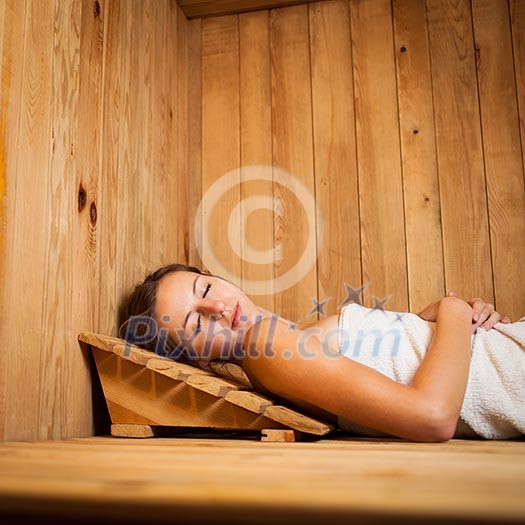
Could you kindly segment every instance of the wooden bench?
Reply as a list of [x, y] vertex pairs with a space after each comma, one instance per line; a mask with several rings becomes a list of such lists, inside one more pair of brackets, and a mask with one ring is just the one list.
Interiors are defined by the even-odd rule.
[[303, 414], [255, 391], [248, 378], [240, 366], [225, 361], [211, 361], [206, 369], [178, 362], [127, 343], [122, 339], [83, 331], [78, 337], [80, 343], [88, 345], [92, 351], [111, 418], [111, 436], [144, 438], [165, 435], [166, 427], [189, 427], [198, 428], [261, 431], [261, 441], [297, 441], [309, 435], [323, 436], [336, 429], [334, 425]]

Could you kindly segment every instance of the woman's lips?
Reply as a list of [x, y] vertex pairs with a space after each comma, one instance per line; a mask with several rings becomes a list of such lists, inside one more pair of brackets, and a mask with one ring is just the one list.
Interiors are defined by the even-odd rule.
[[242, 310], [239, 303], [237, 303], [232, 315], [232, 323], [231, 328], [233, 329], [238, 325], [239, 319], [242, 313]]

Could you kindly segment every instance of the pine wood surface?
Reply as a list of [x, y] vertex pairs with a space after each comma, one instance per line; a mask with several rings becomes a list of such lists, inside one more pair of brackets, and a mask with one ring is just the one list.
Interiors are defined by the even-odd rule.
[[272, 523], [348, 523], [352, 517], [370, 523], [442, 523], [469, 518], [484, 523], [524, 522], [525, 518], [525, 441], [494, 442], [458, 440], [437, 444], [412, 443], [396, 440], [340, 438], [306, 443], [271, 443], [231, 439], [157, 438], [134, 440], [102, 437], [63, 441], [9, 442], [0, 445], [0, 514], [8, 510], [38, 513], [40, 519], [48, 513], [95, 518], [111, 517], [154, 522], [160, 518], [203, 523], [262, 523], [270, 519]]
[[[465, 298], [481, 297], [515, 321], [525, 313], [525, 297], [521, 262], [525, 257], [525, 202], [523, 130], [524, 96], [524, 5], [522, 1], [478, 0], [472, 2], [401, 0], [354, 1], [331, 0], [218, 17], [202, 27], [203, 42], [208, 40], [223, 17], [232, 31], [214, 39], [216, 61], [226, 52], [232, 71], [238, 63], [241, 79], [227, 75], [218, 80], [213, 71], [202, 71], [203, 102], [212, 97], [221, 116], [214, 127], [203, 120], [202, 163], [214, 167], [202, 174], [207, 186], [225, 172], [238, 167], [233, 159], [217, 174], [215, 144], [225, 140], [221, 122], [228, 122], [229, 137], [240, 135], [241, 166], [268, 161], [270, 134], [273, 165], [287, 170], [306, 184], [314, 194], [324, 220], [317, 223], [317, 261], [308, 274], [291, 288], [273, 296], [276, 311], [292, 321], [312, 320], [312, 300], [327, 301], [324, 314], [334, 314], [349, 295], [345, 283], [356, 291], [349, 296], [369, 307], [416, 312], [452, 289]], [[231, 248], [220, 238], [213, 247], [239, 280], [283, 275], [299, 258], [305, 246], [307, 223], [302, 206], [277, 181], [269, 195], [277, 198], [272, 242], [280, 247], [273, 264], [241, 263], [241, 270]], [[260, 211], [250, 218], [257, 223], [240, 246], [271, 247], [269, 217]], [[223, 224], [239, 201], [259, 190], [246, 182], [230, 209], [220, 208]], [[231, 94], [222, 102], [224, 89]]]
[[314, 0], [177, 0], [178, 4], [189, 19], [197, 17], [217, 16], [236, 13], [246, 12], [264, 9], [283, 7], [309, 2]]

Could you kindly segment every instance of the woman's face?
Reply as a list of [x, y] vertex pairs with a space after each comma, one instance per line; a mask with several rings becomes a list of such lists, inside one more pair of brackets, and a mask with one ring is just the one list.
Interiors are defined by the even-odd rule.
[[244, 336], [250, 327], [262, 317], [265, 311], [259, 308], [236, 286], [217, 277], [182, 271], [168, 273], [159, 283], [157, 292], [156, 311], [156, 319], [159, 327], [168, 329], [171, 336], [176, 342], [185, 346], [190, 356], [198, 356], [199, 360], [194, 362], [204, 367], [211, 359], [243, 359], [242, 347]]

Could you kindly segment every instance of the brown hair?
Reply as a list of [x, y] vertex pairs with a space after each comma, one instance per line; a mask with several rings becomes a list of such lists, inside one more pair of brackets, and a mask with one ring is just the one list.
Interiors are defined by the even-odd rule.
[[[158, 351], [159, 333], [155, 313], [158, 285], [161, 279], [172, 272], [181, 271], [191, 272], [203, 275], [211, 275], [193, 266], [175, 263], [162, 267], [151, 273], [140, 283], [135, 286], [128, 299], [126, 307], [125, 318], [119, 329], [119, 336], [128, 342], [153, 352]], [[162, 355], [171, 357], [180, 361], [190, 362], [186, 350], [177, 348], [177, 344], [169, 335], [163, 343], [161, 351]], [[128, 325], [135, 317], [147, 322], [139, 321], [134, 328], [132, 334], [128, 334]], [[149, 340], [140, 343], [136, 338], [144, 337], [153, 324], [154, 331]]]

